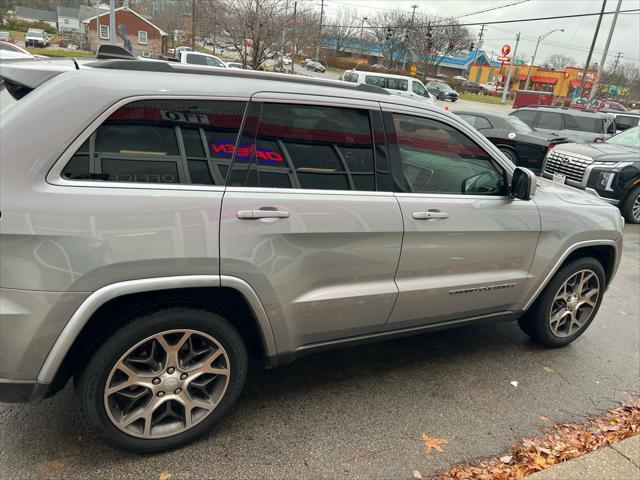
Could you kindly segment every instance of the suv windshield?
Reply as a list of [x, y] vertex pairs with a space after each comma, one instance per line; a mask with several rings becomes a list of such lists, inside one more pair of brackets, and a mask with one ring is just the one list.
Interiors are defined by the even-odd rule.
[[517, 132], [524, 133], [529, 133], [533, 131], [530, 127], [521, 120], [518, 118], [514, 116], [508, 116], [507, 118], [511, 125]]
[[28, 31], [26, 36], [37, 38], [42, 38], [42, 32], [34, 31]]
[[453, 90], [448, 84], [444, 83], [437, 83], [436, 85], [441, 89], [439, 90], [447, 91], [451, 91]]
[[640, 150], [640, 127], [636, 127], [627, 130], [624, 132], [614, 136], [604, 142], [607, 143], [623, 146]]

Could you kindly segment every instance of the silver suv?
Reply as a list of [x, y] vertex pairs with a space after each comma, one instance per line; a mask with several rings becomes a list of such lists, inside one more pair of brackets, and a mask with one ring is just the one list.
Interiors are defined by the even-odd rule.
[[135, 60], [111, 60], [82, 63], [30, 60], [1, 66], [7, 90], [20, 99], [0, 117], [1, 172], [0, 267], [0, 400], [37, 403], [59, 391], [72, 376], [86, 421], [103, 441], [128, 451], [147, 452], [176, 447], [202, 435], [232, 407], [245, 383], [249, 355], [271, 368], [313, 351], [497, 319], [518, 320], [525, 333], [549, 347], [564, 346], [579, 337], [593, 320], [618, 266], [622, 245], [622, 221], [617, 209], [585, 192], [534, 177], [529, 170], [514, 167], [495, 146], [467, 124], [440, 108], [423, 106], [371, 86], [264, 73]]

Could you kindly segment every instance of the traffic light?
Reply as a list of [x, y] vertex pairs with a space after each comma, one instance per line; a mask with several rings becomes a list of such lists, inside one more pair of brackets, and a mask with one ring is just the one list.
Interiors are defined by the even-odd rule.
[[408, 30], [406, 33], [405, 31], [404, 40], [406, 43], [409, 39], [409, 35]]
[[470, 53], [471, 52], [475, 50], [475, 43], [473, 42], [471, 42], [469, 49]]
[[455, 46], [455, 40], [453, 39], [451, 39], [449, 43], [449, 48], [450, 50], [454, 48]]
[[390, 26], [388, 26], [386, 32], [386, 39], [387, 41], [391, 39], [393, 31]]
[[430, 24], [428, 24], [426, 36], [427, 40], [427, 46], [428, 50], [431, 50], [433, 47], [433, 39], [432, 30]]

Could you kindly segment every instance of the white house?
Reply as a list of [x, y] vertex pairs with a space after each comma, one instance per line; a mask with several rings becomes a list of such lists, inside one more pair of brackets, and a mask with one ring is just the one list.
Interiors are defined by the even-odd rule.
[[65, 7], [61, 6], [57, 6], [57, 14], [58, 32], [68, 31], [79, 32], [81, 23], [79, 15], [80, 13], [79, 8]]

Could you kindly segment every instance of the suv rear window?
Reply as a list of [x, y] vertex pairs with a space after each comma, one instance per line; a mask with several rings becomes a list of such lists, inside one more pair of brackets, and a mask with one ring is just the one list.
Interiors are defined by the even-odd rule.
[[[266, 103], [262, 108], [256, 132], [243, 132], [243, 140], [239, 146], [229, 184], [233, 186], [256, 186], [272, 188], [293, 188], [339, 190], [355, 190], [376, 191], [373, 144], [368, 110], [334, 107]], [[250, 125], [255, 122], [248, 118], [246, 124]], [[244, 144], [245, 139], [249, 140], [249, 145]]]
[[97, 180], [117, 182], [224, 185], [227, 172], [244, 112], [245, 102], [182, 100], [153, 100], [133, 102], [114, 112], [85, 142], [63, 169], [62, 177], [71, 180]]
[[565, 115], [565, 120], [567, 125], [567, 129], [572, 130], [585, 132], [604, 133], [604, 121], [602, 118], [582, 116]]
[[535, 119], [538, 112], [533, 110], [518, 110], [512, 114], [512, 115], [518, 118], [525, 123], [531, 127], [532, 127]]

